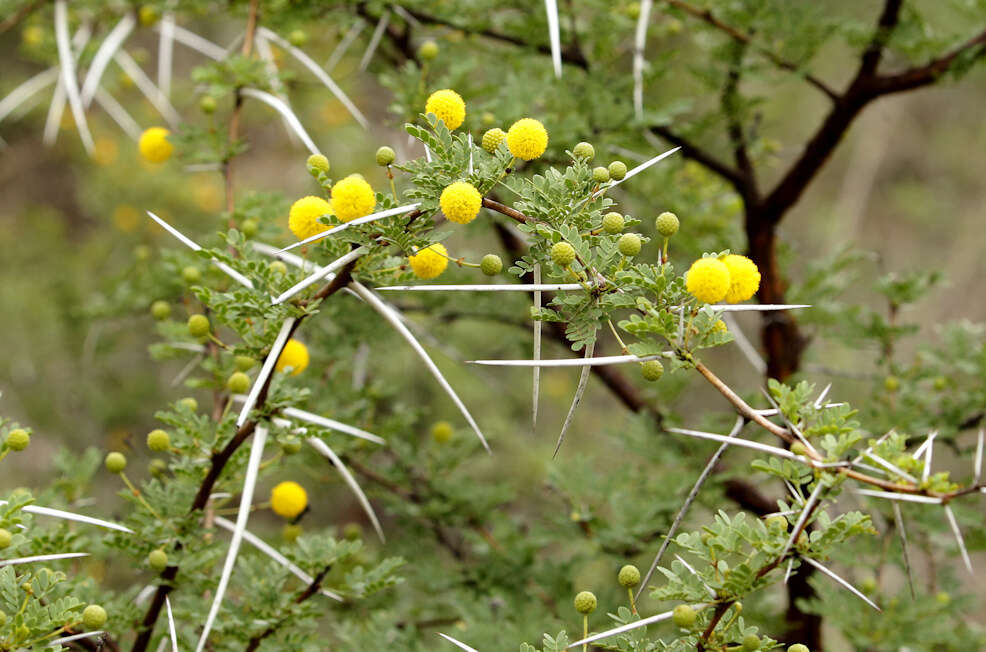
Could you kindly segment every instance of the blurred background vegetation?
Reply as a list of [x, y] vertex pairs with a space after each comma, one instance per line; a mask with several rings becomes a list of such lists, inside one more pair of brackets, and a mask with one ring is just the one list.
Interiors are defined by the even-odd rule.
[[[50, 472], [55, 448], [132, 449], [138, 459], [158, 407], [190, 394], [207, 404], [208, 395], [174, 383], [186, 360], [153, 362], [147, 348], [158, 339], [148, 308], [155, 298], [121, 281], [153, 266], [178, 277], [180, 266], [161, 253], [175, 244], [144, 215], [150, 209], [189, 233], [210, 233], [224, 226], [222, 176], [216, 171], [190, 171], [179, 159], [156, 167], [140, 162], [135, 143], [101, 112], [89, 113], [96, 153], [86, 156], [67, 110], [53, 147], [41, 145], [50, 91], [0, 124], [0, 411], [33, 427], [37, 436], [21, 464], [5, 467], [4, 486], [33, 485]], [[979, 67], [958, 82], [879, 100], [854, 124], [831, 160], [780, 228], [782, 267], [791, 280], [790, 299], [819, 306], [798, 315], [810, 340], [800, 375], [821, 387], [833, 381], [833, 399], [852, 400], [888, 419], [907, 414], [888, 404], [886, 376], [896, 373], [868, 315], [888, 315], [886, 294], [878, 291], [894, 278], [917, 278], [934, 288], [898, 316], [915, 330], [895, 342], [895, 357], [906, 367], [921, 346], [935, 344], [946, 321], [986, 322], [982, 280], [986, 275], [986, 186], [982, 181], [986, 133], [986, 69]], [[528, 356], [531, 339], [524, 295], [459, 305], [454, 298], [394, 298], [407, 307], [426, 305], [432, 314], [410, 313], [433, 338], [427, 345], [497, 447], [497, 462], [477, 461], [474, 470], [480, 481], [507, 485], [517, 492], [516, 509], [578, 533], [595, 507], [617, 522], [621, 506], [635, 504], [634, 488], [618, 482], [630, 459], [684, 458], [699, 467], [712, 448], [652, 438], [653, 423], [627, 412], [594, 377], [557, 463], [548, 460], [579, 375], [575, 370], [545, 370], [539, 433], [529, 432], [529, 371], [477, 369], [461, 364], [462, 359]], [[493, 74], [506, 47], [449, 27], [428, 24], [414, 31], [414, 45], [433, 37], [441, 51], [425, 73], [406, 67], [398, 49], [385, 39], [364, 71], [360, 66], [374, 25], [371, 21], [330, 72], [367, 116], [372, 128], [360, 129], [342, 105], [301, 68], [284, 61], [291, 104], [336, 171], [361, 172], [378, 190], [386, 185], [386, 173], [373, 162], [377, 146], [392, 145], [400, 161], [414, 155], [400, 126], [422, 109], [408, 104], [410, 86], [463, 88], [475, 137], [485, 128], [479, 119], [487, 110], [502, 127], [520, 113], [558, 115], [560, 105], [594, 89], [588, 81], [552, 80], [550, 58], [538, 52], [511, 52], [510, 67]], [[618, 196], [626, 211], [646, 221], [664, 210], [675, 210], [683, 223], [671, 257], [682, 264], [703, 251], [745, 248], [740, 202], [733, 192], [700, 166], [679, 156], [637, 178]], [[237, 160], [237, 200], [254, 191], [279, 193], [283, 210], [266, 216], [288, 242], [286, 206], [314, 189], [303, 165], [307, 154], [264, 105], [248, 101], [242, 118], [249, 150]], [[796, 79], [754, 80], [763, 132], [756, 152], [768, 178], [784, 169], [824, 110], [824, 103]], [[427, 424], [457, 416], [401, 344], [389, 336], [372, 355], [371, 378], [406, 409], [420, 411], [418, 443], [433, 447]], [[687, 15], [659, 7], [648, 44], [648, 58], [669, 68], [663, 80], [649, 80], [650, 88], [681, 83], [703, 101], [702, 88], [682, 72], [711, 35]], [[0, 38], [0, 96], [40, 68], [55, 46], [42, 12]], [[681, 375], [638, 390], [670, 419], [693, 425], [716, 423], [706, 412], [726, 407], [711, 389]], [[190, 77], [201, 56], [177, 46], [172, 101], [185, 119], [204, 128], [217, 127], [227, 111], [205, 116], [198, 108], [202, 89]], [[306, 31], [305, 51], [324, 63], [355, 21], [370, 18], [379, 5], [359, 3], [343, 18], [281, 26]], [[575, 119], [557, 125], [546, 119], [556, 156], [582, 139], [595, 141], [601, 161], [657, 153], [650, 142], [610, 149]], [[756, 401], [762, 377], [735, 346], [706, 354], [725, 380]], [[575, 563], [573, 585], [605, 584], [611, 565], [586, 562], [607, 543], [588, 537], [558, 545]], [[161, 120], [124, 74], [111, 65], [106, 85], [144, 128]], [[633, 3], [591, 3], [614, 40], [633, 40]], [[966, 28], [967, 14], [931, 1], [908, 3], [944, 36]], [[452, 239], [456, 253], [472, 260], [490, 251], [502, 253], [492, 228], [481, 227]], [[815, 71], [841, 83], [851, 58], [849, 48], [831, 45], [815, 56]], [[222, 45], [234, 41], [241, 23], [209, 12], [191, 27]], [[833, 639], [863, 649], [881, 649], [878, 643], [853, 637], [875, 625], [850, 609]], [[140, 27], [126, 47], [145, 69], [154, 70], [158, 36], [150, 27]], [[331, 488], [343, 512], [318, 508], [311, 518], [341, 526], [362, 516], [343, 489]], [[835, 1], [823, 3], [831, 13], [869, 24], [882, 3]], [[629, 48], [624, 48], [592, 81], [628, 89]], [[687, 469], [663, 477], [681, 490], [656, 500], [663, 519], [672, 515], [695, 475]], [[606, 104], [588, 96], [572, 113], [593, 114], [587, 122], [606, 125]], [[968, 532], [977, 568], [986, 568], [986, 529]], [[605, 497], [569, 484], [592, 473], [609, 479]], [[963, 622], [986, 624], [981, 602], [965, 603]], [[760, 318], [744, 314], [738, 325], [756, 344]], [[509, 86], [538, 92], [498, 96], [500, 79], [521, 76]], [[647, 566], [655, 544], [630, 552]], [[887, 580], [889, 594], [904, 590], [900, 574]], [[328, 374], [331, 351], [313, 353]], [[564, 347], [551, 343], [545, 357], [565, 357]], [[534, 639], [542, 622], [534, 613], [527, 630]], [[543, 30], [543, 15], [531, 17], [531, 32]], [[969, 326], [973, 342], [981, 342], [982, 326]], [[461, 270], [448, 275], [450, 281], [475, 278]], [[741, 476], [749, 473], [739, 461], [729, 465]], [[448, 16], [448, 2], [428, 8]], [[116, 487], [107, 477], [103, 495]], [[388, 519], [406, 516], [393, 507]]]

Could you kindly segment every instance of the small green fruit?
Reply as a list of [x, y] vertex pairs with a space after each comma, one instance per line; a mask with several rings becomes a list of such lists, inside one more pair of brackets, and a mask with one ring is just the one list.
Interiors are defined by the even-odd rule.
[[268, 268], [271, 273], [278, 275], [285, 275], [287, 272], [287, 267], [285, 263], [281, 261], [277, 260], [269, 263]]
[[636, 256], [640, 253], [642, 246], [642, 242], [640, 236], [634, 233], [629, 233], [622, 235], [618, 242], [618, 248], [621, 254], [628, 257]]
[[642, 377], [649, 382], [656, 382], [663, 376], [664, 370], [663, 364], [658, 360], [649, 360], [640, 364]]
[[139, 245], [134, 248], [134, 256], [137, 261], [145, 261], [149, 259], [151, 254], [151, 250], [148, 246], [144, 245]]
[[386, 146], [381, 146], [377, 151], [375, 156], [377, 164], [381, 166], [388, 166], [393, 163], [396, 157], [394, 150], [390, 147]]
[[250, 356], [238, 355], [234, 359], [234, 365], [238, 371], [247, 371], [255, 366], [256, 360]]
[[12, 534], [6, 529], [0, 528], [0, 549], [5, 549], [11, 544], [12, 540]]
[[899, 379], [895, 376], [891, 375], [886, 377], [884, 381], [884, 385], [885, 389], [889, 392], [896, 392], [899, 388], [900, 384]]
[[155, 7], [148, 5], [140, 7], [138, 14], [139, 23], [143, 26], [149, 26], [155, 23], [160, 18], [160, 14]]
[[582, 591], [575, 596], [574, 601], [574, 605], [577, 612], [584, 615], [587, 615], [591, 613], [596, 609], [597, 603], [596, 597], [592, 592], [586, 591]]
[[259, 229], [259, 223], [254, 219], [245, 219], [241, 225], [241, 231], [246, 238], [251, 238], [256, 235]]
[[362, 537], [363, 530], [359, 523], [352, 522], [346, 524], [343, 529], [343, 537], [348, 541], [356, 540]]
[[788, 523], [787, 519], [783, 516], [779, 515], [774, 515], [766, 518], [766, 526], [769, 530], [782, 531], [786, 531]]
[[933, 382], [933, 388], [938, 391], [945, 389], [947, 385], [947, 379], [943, 376], [938, 376]]
[[806, 645], [798, 643], [799, 644], [794, 644], [788, 647], [787, 652], [810, 652], [809, 648]]
[[84, 626], [89, 630], [96, 630], [103, 626], [107, 621], [107, 614], [104, 608], [98, 605], [90, 605], [85, 608], [82, 617]]
[[671, 238], [679, 229], [680, 224], [676, 214], [669, 212], [663, 212], [657, 217], [655, 222], [657, 231], [663, 238]]
[[30, 434], [25, 430], [17, 427], [9, 432], [6, 439], [6, 444], [12, 451], [22, 451], [27, 448], [30, 443]]
[[199, 268], [195, 266], [187, 266], [182, 269], [181, 275], [183, 279], [186, 283], [191, 284], [199, 282], [201, 278], [201, 272]]
[[150, 568], [158, 572], [164, 571], [168, 564], [168, 557], [165, 551], [160, 549], [157, 549], [150, 552], [147, 559]]
[[419, 46], [417, 54], [419, 58], [425, 61], [429, 61], [435, 59], [439, 53], [439, 45], [433, 40], [426, 40]]
[[672, 620], [677, 627], [687, 629], [693, 627], [697, 619], [697, 615], [694, 609], [688, 605], [682, 604], [675, 607], [673, 611]]
[[792, 453], [796, 455], [807, 456], [808, 454], [808, 450], [806, 446], [800, 441], [796, 441], [791, 445], [790, 449]]
[[297, 29], [290, 32], [288, 36], [288, 41], [296, 47], [303, 47], [308, 41], [308, 34], [303, 30]]
[[593, 181], [598, 184], [604, 183], [610, 180], [610, 174], [607, 168], [602, 166], [594, 168], [592, 172]]
[[148, 448], [152, 451], [157, 452], [164, 452], [170, 449], [170, 437], [168, 433], [161, 429], [156, 429], [148, 433], [146, 440]]
[[488, 276], [495, 276], [501, 272], [503, 265], [502, 261], [499, 256], [492, 254], [486, 254], [481, 261], [480, 266], [482, 273]]
[[554, 244], [550, 251], [550, 255], [553, 261], [561, 267], [565, 267], [571, 264], [576, 259], [576, 253], [574, 247], [567, 242], [562, 241]]
[[949, 593], [943, 591], [936, 594], [936, 601], [939, 605], [946, 606], [950, 604], [951, 598]]
[[624, 216], [616, 212], [610, 212], [605, 215], [602, 222], [603, 230], [608, 234], [617, 234], [623, 231], [625, 224], [625, 220]]
[[171, 306], [167, 301], [161, 300], [156, 300], [151, 307], [151, 313], [154, 319], [158, 321], [162, 321], [168, 318], [171, 313]]
[[494, 124], [496, 121], [496, 116], [492, 113], [487, 111], [482, 114], [482, 122], [484, 126], [488, 126]]
[[589, 162], [595, 157], [595, 151], [593, 145], [587, 142], [580, 142], [573, 148], [572, 152], [575, 158]]
[[746, 635], [743, 639], [742, 644], [743, 650], [747, 652], [752, 652], [759, 649], [761, 643], [759, 637], [755, 634], [751, 633]]
[[432, 426], [431, 431], [431, 438], [437, 443], [445, 443], [449, 441], [454, 434], [454, 430], [451, 424], [446, 421], [439, 421]]
[[282, 539], [288, 543], [293, 543], [302, 533], [302, 526], [294, 524], [287, 524], [282, 529]]
[[206, 114], [210, 114], [214, 113], [217, 107], [217, 102], [215, 98], [209, 95], [206, 95], [201, 98], [199, 103], [199, 107], [202, 112]]
[[627, 165], [621, 161], [614, 161], [609, 164], [608, 169], [609, 175], [612, 179], [621, 180], [627, 175]]
[[302, 442], [298, 437], [292, 436], [287, 436], [281, 443], [281, 449], [285, 454], [290, 455], [297, 454], [302, 449]]
[[507, 134], [500, 128], [496, 127], [488, 130], [483, 135], [481, 144], [484, 150], [491, 154], [495, 153], [501, 144], [505, 141]]
[[877, 583], [875, 577], [869, 576], [864, 579], [860, 584], [860, 588], [862, 592], [868, 595], [874, 593], [877, 588]]
[[637, 586], [641, 580], [641, 575], [639, 570], [636, 566], [627, 564], [621, 568], [618, 574], [618, 581], [620, 585], [627, 588], [631, 588]]
[[311, 154], [306, 161], [306, 165], [310, 173], [317, 176], [318, 172], [325, 173], [329, 173], [330, 165], [328, 158], [321, 154]]
[[626, 6], [625, 10], [628, 17], [634, 20], [638, 19], [641, 11], [641, 7], [639, 2], [631, 2]]
[[187, 324], [188, 331], [191, 336], [199, 338], [207, 336], [210, 331], [210, 325], [209, 320], [205, 315], [199, 314], [194, 314], [189, 317]]
[[198, 404], [196, 399], [192, 397], [186, 397], [178, 400], [178, 405], [192, 412], [196, 412], [198, 408]]
[[127, 463], [126, 457], [122, 453], [116, 452], [110, 452], [105, 459], [105, 468], [112, 473], [122, 473], [126, 467]]
[[249, 391], [251, 383], [249, 376], [245, 373], [240, 371], [235, 371], [228, 379], [226, 385], [231, 392], [235, 394], [243, 394]]

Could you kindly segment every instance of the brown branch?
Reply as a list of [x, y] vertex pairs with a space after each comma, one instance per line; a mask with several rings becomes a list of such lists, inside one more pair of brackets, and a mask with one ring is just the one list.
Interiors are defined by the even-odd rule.
[[730, 64], [721, 98], [721, 106], [727, 120], [727, 132], [733, 147], [735, 165], [744, 178], [743, 191], [750, 195], [744, 198], [745, 203], [752, 204], [758, 201], [754, 167], [747, 148], [747, 141], [740, 118], [740, 107], [739, 86], [742, 62], [747, 45], [741, 42], [735, 44], [732, 49]]
[[[225, 191], [226, 210], [229, 214], [229, 224], [230, 228], [235, 226], [233, 215], [235, 205], [233, 185], [233, 157], [229, 155], [223, 163], [223, 171]], [[243, 45], [241, 51], [243, 56], [249, 56], [252, 51], [258, 22], [259, 0], [251, 0], [249, 8], [246, 28]], [[228, 130], [228, 139], [229, 147], [233, 148], [239, 134], [239, 126], [243, 103], [243, 97], [241, 93], [241, 89], [237, 87], [234, 94], [235, 99], [234, 108], [230, 118]]]
[[762, 55], [779, 68], [792, 72], [800, 76], [808, 83], [834, 101], [838, 97], [836, 92], [824, 82], [811, 74], [804, 71], [801, 66], [782, 58], [766, 48], [753, 42], [751, 35], [746, 34], [731, 26], [719, 19], [708, 9], [701, 9], [681, 0], [665, 0], [668, 4], [681, 10], [705, 22], [711, 26], [727, 34], [736, 41], [744, 45], [752, 46], [758, 54]]
[[876, 72], [885, 50], [885, 46], [899, 21], [903, 0], [886, 0], [873, 35], [862, 56], [857, 78], [865, 78], [872, 77]]
[[1, 35], [17, 26], [21, 21], [43, 4], [45, 0], [34, 0], [23, 5], [19, 9], [3, 20], [0, 24], [0, 35]]
[[739, 170], [720, 160], [703, 148], [674, 132], [669, 127], [662, 125], [648, 127], [651, 132], [672, 144], [681, 147], [682, 155], [695, 161], [721, 177], [734, 186], [738, 193], [745, 196], [747, 181]]
[[[313, 580], [294, 600], [295, 604], [300, 604], [317, 594], [320, 589], [323, 580], [331, 569], [330, 564], [320, 571]], [[246, 652], [252, 652], [258, 648], [262, 640], [273, 634], [282, 625], [289, 620], [285, 619], [275, 624], [270, 625], [267, 629], [251, 638], [245, 648]]]
[[491, 209], [513, 219], [519, 223], [526, 223], [534, 221], [523, 213], [501, 203], [487, 197], [484, 197], [482, 202], [484, 207]]
[[793, 443], [795, 439], [788, 430], [770, 421], [753, 409], [729, 387], [701, 362], [695, 361], [695, 369], [732, 404], [738, 413], [746, 419], [753, 422], [788, 443]]
[[897, 73], [878, 76], [874, 82], [875, 90], [878, 94], [883, 95], [911, 90], [932, 84], [948, 71], [956, 60], [970, 50], [980, 48], [972, 56], [977, 59], [986, 55], [986, 30], [984, 30], [949, 52], [921, 66], [914, 67]]

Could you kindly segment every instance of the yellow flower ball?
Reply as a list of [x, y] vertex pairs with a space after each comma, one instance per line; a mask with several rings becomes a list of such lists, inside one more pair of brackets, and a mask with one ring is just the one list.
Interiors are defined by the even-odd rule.
[[290, 375], [297, 375], [303, 372], [309, 364], [309, 353], [307, 347], [299, 341], [291, 338], [285, 345], [275, 365], [276, 371], [281, 372], [290, 370]]
[[440, 243], [434, 243], [428, 247], [420, 250], [415, 254], [409, 257], [409, 263], [415, 275], [422, 279], [432, 279], [440, 275], [446, 268], [448, 264], [447, 251], [444, 245]]
[[730, 277], [729, 270], [723, 262], [716, 258], [702, 258], [695, 261], [691, 266], [686, 277], [686, 288], [695, 298], [704, 303], [716, 303], [724, 299], [730, 288]]
[[140, 137], [138, 145], [141, 154], [145, 160], [154, 163], [162, 163], [168, 160], [172, 155], [174, 147], [168, 140], [170, 132], [166, 129], [162, 127], [152, 127], [145, 130]]
[[759, 288], [761, 275], [755, 263], [750, 259], [744, 256], [732, 254], [724, 257], [723, 262], [730, 273], [730, 287], [725, 297], [726, 302], [732, 304], [748, 300], [754, 296]]
[[463, 123], [466, 113], [464, 100], [458, 93], [450, 89], [444, 89], [433, 92], [426, 101], [425, 112], [433, 114], [444, 123], [449, 130], [453, 130], [457, 128]]
[[548, 133], [540, 121], [530, 118], [524, 118], [514, 123], [507, 132], [507, 144], [512, 156], [528, 161], [538, 158], [545, 152], [548, 142]]
[[300, 241], [329, 229], [327, 225], [318, 222], [318, 217], [332, 213], [332, 206], [325, 200], [316, 196], [306, 196], [294, 202], [289, 211], [289, 229]]
[[354, 174], [346, 177], [335, 184], [331, 190], [331, 204], [333, 212], [341, 221], [346, 222], [371, 214], [376, 204], [375, 194], [371, 186], [363, 177]]
[[287, 519], [293, 519], [302, 514], [307, 506], [307, 493], [303, 487], [294, 481], [284, 481], [275, 486], [271, 492], [271, 508], [277, 514]]
[[482, 196], [474, 186], [467, 182], [457, 181], [446, 187], [441, 194], [440, 199], [441, 210], [450, 221], [460, 224], [467, 224], [476, 218], [482, 205]]

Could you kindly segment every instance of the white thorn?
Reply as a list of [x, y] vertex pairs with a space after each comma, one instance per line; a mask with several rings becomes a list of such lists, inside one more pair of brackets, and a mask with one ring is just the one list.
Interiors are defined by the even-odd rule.
[[803, 560], [834, 580], [848, 590], [879, 612], [883, 611], [875, 603], [844, 579], [818, 562], [808, 557], [802, 557]]
[[805, 462], [810, 464], [810, 460], [802, 456], [796, 455], [787, 450], [753, 441], [737, 438], [731, 438], [716, 434], [687, 429], [671, 428], [665, 429], [669, 432], [715, 441], [725, 442], [731, 445], [736, 445], [757, 450], [790, 460]]
[[321, 239], [333, 234], [347, 229], [350, 227], [360, 225], [389, 217], [410, 212], [419, 207], [419, 202], [407, 205], [388, 209], [355, 219], [330, 228], [300, 241], [278, 250], [280, 252], [284, 252]]
[[[94, 525], [113, 530], [129, 533], [133, 533], [133, 530], [119, 524], [108, 521], [71, 512], [34, 505], [27, 505], [21, 508], [22, 511], [39, 515], [47, 516]], [[0, 500], [0, 505], [6, 505], [7, 501]]]
[[345, 482], [353, 491], [358, 501], [370, 520], [376, 532], [382, 543], [386, 542], [382, 528], [374, 510], [367, 497], [355, 479], [339, 457], [323, 440], [311, 436], [307, 441], [313, 447], [323, 455], [329, 459], [339, 472]]
[[[538, 411], [540, 383], [540, 366], [534, 366], [532, 374], [532, 431], [536, 432]], [[543, 322], [539, 320], [534, 320], [533, 347], [533, 357], [535, 361], [540, 361], [542, 352], [542, 344]], [[542, 272], [540, 263], [535, 263], [533, 267], [533, 280], [535, 286], [540, 286], [542, 282]], [[535, 309], [539, 310], [542, 306], [542, 292], [539, 288], [533, 291], [533, 304]]]
[[941, 504], [942, 500], [936, 497], [874, 490], [860, 489], [855, 489], [854, 493], [861, 495], [886, 499], [894, 501], [910, 502], [928, 504]]
[[140, 127], [121, 104], [111, 95], [102, 88], [97, 88], [95, 96], [96, 103], [99, 104], [121, 129], [134, 141], [138, 141], [142, 133]]
[[559, 80], [562, 76], [562, 66], [559, 17], [558, 13], [557, 0], [545, 0], [551, 55], [555, 76]]
[[66, 0], [55, 0], [55, 33], [61, 68], [63, 84], [80, 137], [87, 151], [91, 156], [94, 145], [87, 123], [85, 113], [80, 99], [73, 54], [68, 31], [68, 13]]
[[468, 652], [478, 652], [478, 651], [462, 642], [450, 636], [440, 632], [437, 634], [444, 639], [459, 647], [459, 648]]
[[84, 107], [88, 108], [96, 93], [103, 74], [113, 56], [133, 30], [136, 20], [133, 13], [126, 13], [106, 37], [94, 57], [80, 91], [80, 98]]
[[175, 17], [172, 12], [168, 12], [161, 18], [159, 30], [158, 67], [158, 85], [165, 97], [170, 97], [174, 38], [175, 34]]
[[295, 318], [291, 317], [285, 319], [277, 335], [257, 377], [253, 384], [237, 419], [236, 424], [238, 428], [245, 423], [250, 412], [253, 408], [264, 385], [271, 374], [294, 326]]
[[734, 318], [728, 313], [724, 313], [723, 319], [729, 331], [733, 336], [737, 346], [757, 373], [761, 375], [766, 372], [766, 363], [755, 347], [745, 335]]
[[287, 123], [296, 133], [311, 154], [317, 154], [321, 152], [313, 142], [297, 116], [287, 104], [279, 98], [269, 93], [251, 88], [242, 88], [240, 92], [242, 95], [259, 100], [278, 111]]
[[181, 123], [181, 117], [168, 99], [125, 50], [118, 50], [114, 55], [114, 60], [133, 82], [141, 92], [155, 108], [173, 129]]
[[365, 71], [369, 64], [377, 48], [385, 30], [389, 22], [390, 14], [390, 10], [385, 10], [377, 24], [366, 50], [359, 64], [359, 71]]
[[344, 267], [353, 261], [359, 258], [364, 253], [362, 248], [356, 248], [325, 266], [320, 268], [282, 293], [277, 297], [272, 299], [272, 304], [277, 305], [289, 299], [311, 285], [321, 280], [334, 275], [335, 271]]
[[[575, 411], [580, 403], [586, 387], [591, 370], [590, 366], [586, 365], [582, 369], [577, 387], [571, 405], [563, 423], [552, 457], [556, 457], [563, 442], [568, 429], [574, 417]], [[595, 344], [594, 339], [585, 345], [585, 352], [584, 359], [587, 363], [592, 360]]]
[[960, 529], [951, 507], [945, 504], [944, 509], [947, 519], [958, 544], [964, 564], [969, 573], [974, 575], [972, 564]]
[[981, 479], [984, 447], [984, 429], [980, 429], [978, 435], [977, 445], [974, 463], [974, 480], [973, 484], [979, 484]]
[[338, 63], [366, 25], [366, 23], [361, 19], [354, 23], [337, 45], [332, 52], [324, 67], [326, 71], [331, 72]]
[[58, 80], [60, 72], [57, 65], [33, 76], [16, 87], [0, 101], [0, 122], [21, 105], [37, 93], [54, 83]]
[[169, 598], [165, 596], [166, 605], [169, 627], [169, 631], [173, 652], [178, 652], [178, 647], [176, 629], [172, 609]]
[[91, 553], [58, 553], [54, 554], [40, 555], [10, 559], [0, 560], [0, 567], [7, 566], [17, 565], [42, 561], [49, 561], [66, 559], [83, 557], [87, 557]]
[[[227, 53], [226, 49], [207, 39], [178, 25], [174, 24], [172, 26], [174, 40], [216, 61], [221, 61], [227, 57]], [[158, 31], [163, 31], [163, 25], [159, 24], [154, 28]]]
[[823, 482], [818, 482], [815, 488], [805, 502], [798, 520], [792, 530], [791, 534], [779, 556], [782, 558], [785, 557], [795, 541], [796, 537], [802, 533], [805, 525], [819, 499], [819, 497], [824, 486]]
[[643, 83], [644, 51], [646, 44], [647, 28], [653, 0], [642, 0], [640, 7], [640, 13], [636, 24], [633, 63], [633, 77], [634, 83], [633, 100], [636, 118], [643, 119]]
[[574, 642], [564, 649], [569, 649], [588, 644], [593, 642], [655, 623], [670, 619], [673, 615], [674, 611], [667, 611], [628, 624], [622, 625], [600, 633], [594, 634], [584, 639]]

